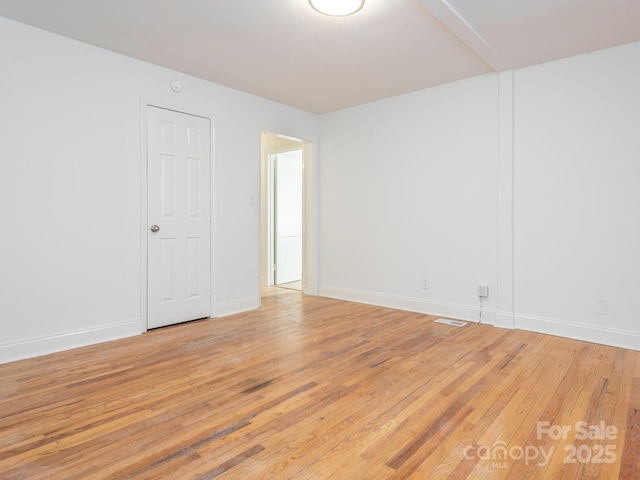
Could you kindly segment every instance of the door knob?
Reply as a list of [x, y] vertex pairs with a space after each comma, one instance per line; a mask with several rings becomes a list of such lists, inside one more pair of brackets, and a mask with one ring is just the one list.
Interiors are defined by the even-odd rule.
[[152, 225], [150, 228], [151, 232], [155, 233], [159, 231], [160, 229], [161, 228], [157, 225]]

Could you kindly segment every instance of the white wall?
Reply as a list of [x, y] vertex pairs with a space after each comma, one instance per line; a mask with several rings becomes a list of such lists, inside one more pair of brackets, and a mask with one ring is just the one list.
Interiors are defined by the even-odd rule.
[[[640, 42], [514, 72], [513, 156], [498, 154], [509, 123], [499, 117], [509, 93], [494, 74], [483, 76], [318, 117], [233, 90], [83, 44], [0, 18], [0, 146], [0, 362], [139, 333], [141, 326], [141, 98], [200, 112], [210, 112], [215, 121], [214, 240], [215, 301], [218, 315], [255, 307], [259, 304], [259, 205], [248, 205], [248, 197], [259, 193], [260, 130], [275, 131], [316, 142], [321, 123], [321, 146], [313, 155], [313, 168], [319, 172], [320, 292], [325, 295], [468, 319], [478, 319], [477, 283], [491, 285], [483, 319], [492, 323], [498, 305], [496, 292], [513, 291], [514, 326], [640, 349], [640, 253], [640, 225], [638, 221], [640, 164]], [[498, 275], [505, 267], [505, 249], [513, 249], [513, 275]], [[596, 297], [609, 299], [609, 315], [595, 313]], [[183, 91], [177, 95], [167, 88], [172, 77], [183, 81]], [[505, 232], [503, 219], [512, 211], [514, 230]], [[513, 164], [513, 178], [500, 169], [510, 160]], [[429, 279], [430, 289], [420, 288], [423, 277]]]
[[[478, 283], [496, 286], [497, 248], [498, 75], [486, 75], [325, 115], [321, 118], [320, 171], [320, 293], [328, 296], [477, 320], [479, 314]], [[484, 321], [492, 322], [495, 314], [495, 296], [491, 296], [485, 304]], [[428, 279], [429, 289], [422, 289], [422, 278]]]
[[[640, 200], [640, 42], [498, 75], [487, 75], [326, 115], [321, 118], [320, 172], [321, 294], [334, 297], [466, 319], [478, 319], [476, 285], [483, 282], [491, 287], [483, 319], [507, 327], [521, 328], [640, 350], [640, 223], [638, 215]], [[608, 314], [596, 313], [599, 298], [608, 300]], [[429, 279], [430, 290], [420, 289], [420, 279]]]
[[[0, 18], [0, 64], [2, 68], [0, 96], [0, 229], [0, 362], [140, 333], [142, 329], [141, 318], [141, 99], [164, 103], [186, 111], [210, 112], [215, 121], [214, 168], [215, 237], [214, 242], [215, 299], [218, 315], [259, 306], [259, 205], [249, 205], [249, 195], [259, 195], [260, 130], [267, 129], [315, 141], [318, 133], [318, 116], [294, 109]], [[177, 95], [167, 87], [173, 77], [182, 81], [183, 91]]]
[[[515, 290], [516, 326], [525, 328], [640, 349], [640, 176], [640, 42], [516, 71], [515, 77]], [[596, 298], [607, 298], [609, 305], [609, 315], [596, 314]]]

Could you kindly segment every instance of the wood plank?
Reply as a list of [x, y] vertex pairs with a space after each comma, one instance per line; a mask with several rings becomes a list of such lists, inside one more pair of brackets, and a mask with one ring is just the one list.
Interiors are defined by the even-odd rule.
[[[15, 479], [234, 479], [278, 478], [315, 479], [405, 479], [618, 478], [640, 477], [640, 353], [529, 332], [504, 330], [470, 323], [461, 328], [435, 323], [432, 316], [317, 297], [307, 297], [293, 290], [273, 288], [263, 290], [263, 307], [257, 311], [154, 330], [140, 336], [7, 364], [0, 365], [0, 478]], [[575, 431], [565, 440], [538, 434], [538, 421], [575, 427], [576, 422], [612, 425], [619, 431], [616, 439], [575, 439]], [[480, 448], [499, 444], [508, 448], [554, 449], [547, 464], [477, 455]], [[612, 463], [579, 462], [567, 465], [565, 445], [593, 450], [610, 442], [616, 455]]]

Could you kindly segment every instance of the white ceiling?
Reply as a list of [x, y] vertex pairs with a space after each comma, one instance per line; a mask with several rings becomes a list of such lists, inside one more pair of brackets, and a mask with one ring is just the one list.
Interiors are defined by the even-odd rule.
[[94, 45], [315, 113], [324, 113], [490, 72], [522, 67], [640, 40], [640, 0], [367, 0], [363, 9], [351, 17], [337, 18], [320, 15], [311, 8], [306, 0], [0, 0], [0, 15]]

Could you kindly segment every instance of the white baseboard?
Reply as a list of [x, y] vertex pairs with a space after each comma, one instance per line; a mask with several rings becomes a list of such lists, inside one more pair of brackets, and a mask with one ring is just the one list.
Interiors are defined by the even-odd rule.
[[141, 334], [141, 321], [139, 317], [130, 320], [83, 330], [74, 331], [43, 337], [29, 339], [18, 342], [4, 344], [0, 345], [0, 364], [62, 351], [137, 335]]
[[226, 316], [253, 310], [260, 308], [261, 302], [259, 297], [251, 297], [243, 299], [220, 303], [217, 304], [216, 309], [216, 316], [219, 317]]
[[515, 329], [515, 317], [513, 313], [506, 312], [502, 312], [498, 311], [495, 317], [495, 326], [500, 328], [511, 329]]
[[516, 322], [516, 328], [541, 333], [606, 345], [635, 350], [640, 350], [640, 333], [611, 328], [600, 326], [595, 326], [575, 323], [562, 320], [537, 317], [519, 314], [516, 314], [515, 318]]
[[[599, 326], [586, 325], [562, 320], [537, 317], [527, 315], [484, 309], [482, 314], [483, 322], [497, 327], [511, 329], [519, 329], [584, 341], [640, 351], [640, 333], [630, 331]], [[319, 286], [319, 295], [331, 298], [439, 316], [449, 318], [478, 322], [479, 309], [468, 306], [425, 301], [413, 298], [328, 286]]]
[[[427, 301], [419, 299], [394, 295], [320, 285], [318, 295], [332, 298], [385, 307], [437, 316], [474, 322], [478, 322], [480, 314], [479, 307], [475, 307], [439, 302]], [[482, 324], [495, 325], [496, 315], [495, 310], [484, 308], [482, 312]]]

